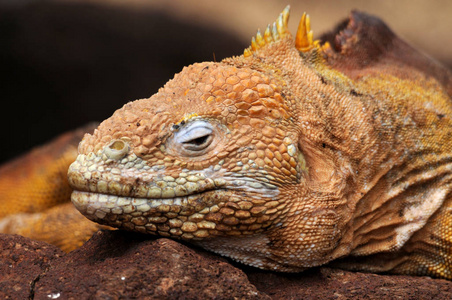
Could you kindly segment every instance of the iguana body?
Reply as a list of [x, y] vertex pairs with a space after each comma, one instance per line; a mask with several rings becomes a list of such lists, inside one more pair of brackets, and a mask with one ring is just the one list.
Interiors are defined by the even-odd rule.
[[69, 169], [69, 182], [74, 189], [72, 201], [80, 212], [91, 220], [114, 227], [186, 240], [249, 265], [279, 271], [299, 271], [346, 257], [338, 263], [347, 268], [452, 278], [451, 221], [452, 189], [452, 81], [450, 73], [400, 40], [377, 19], [355, 12], [342, 31], [324, 36], [330, 43], [313, 42], [308, 19], [304, 16], [294, 40], [287, 29], [288, 13], [287, 8], [273, 26], [269, 26], [263, 35], [258, 33], [244, 55], [215, 62], [198, 63], [185, 68], [152, 97], [128, 103], [100, 125], [91, 135], [86, 135], [79, 146], [79, 156]]
[[77, 156], [77, 146], [85, 132], [92, 132], [97, 125], [92, 124], [71, 132], [65, 133], [51, 142], [28, 153], [0, 167], [0, 232], [18, 234], [47, 242], [58, 246], [65, 251], [71, 251], [80, 246], [89, 239], [92, 234], [99, 230], [99, 225], [91, 222], [78, 213], [69, 201], [72, 190], [67, 181], [67, 169]]

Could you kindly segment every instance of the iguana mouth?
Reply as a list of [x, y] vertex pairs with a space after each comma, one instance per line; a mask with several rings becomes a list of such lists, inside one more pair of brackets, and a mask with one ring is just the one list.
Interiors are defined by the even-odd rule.
[[[279, 203], [273, 200], [268, 207], [262, 206], [264, 198], [273, 198], [279, 193], [278, 188], [269, 182], [259, 181], [253, 178], [235, 177], [219, 165], [200, 170], [189, 170], [183, 169], [178, 172], [172, 171], [161, 165], [148, 166], [144, 160], [131, 153], [113, 160], [104, 155], [105, 151], [100, 150], [96, 153], [80, 154], [77, 159], [70, 167], [68, 173], [68, 180], [74, 190], [71, 199], [76, 208], [90, 220], [103, 224], [132, 231], [191, 239], [203, 238], [220, 234], [221, 230], [228, 232], [236, 225], [243, 223], [239, 219], [254, 215], [253, 222], [261, 221], [258, 217], [264, 215], [267, 211], [272, 212]], [[263, 224], [253, 225], [248, 220], [247, 227], [260, 229]], [[247, 202], [244, 197], [245, 190], [252, 199]], [[263, 217], [262, 221], [269, 221], [268, 217]]]
[[[78, 210], [90, 220], [103, 224], [119, 228], [153, 234], [180, 235], [187, 233], [184, 238], [191, 238], [195, 236], [201, 237], [202, 232], [195, 235], [191, 234], [199, 229], [215, 229], [215, 224], [205, 220], [207, 214], [218, 211], [219, 207], [212, 200], [216, 198], [212, 195], [219, 191], [213, 191], [182, 197], [177, 197], [165, 199], [154, 199], [126, 197], [82, 191], [73, 191], [71, 198], [72, 202]], [[199, 222], [193, 222], [195, 218]], [[189, 223], [185, 224], [190, 219]]]
[[[223, 188], [226, 184], [225, 180], [218, 178], [219, 174], [213, 175], [217, 172], [184, 170], [172, 176], [166, 175], [168, 171], [162, 166], [157, 165], [150, 167], [141, 159], [134, 154], [130, 154], [125, 158], [113, 160], [109, 157], [104, 155], [105, 151], [98, 151], [98, 153], [80, 154], [77, 159], [70, 167], [68, 173], [68, 180], [74, 191], [71, 197], [72, 202], [81, 213], [92, 220], [106, 225], [149, 233], [155, 233], [157, 224], [161, 224], [180, 215], [184, 219], [193, 214], [203, 212], [210, 212], [210, 207], [214, 206], [219, 197], [218, 193], [227, 194]], [[211, 174], [215, 179], [206, 177]]]

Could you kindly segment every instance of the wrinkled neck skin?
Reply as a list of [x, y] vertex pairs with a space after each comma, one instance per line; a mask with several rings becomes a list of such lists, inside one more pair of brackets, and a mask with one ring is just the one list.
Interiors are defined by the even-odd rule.
[[[446, 148], [451, 142], [451, 101], [442, 87], [432, 79], [426, 79], [418, 70], [407, 68], [407, 78], [401, 79], [394, 76], [363, 71], [353, 80], [342, 73], [328, 67], [326, 61], [318, 57], [316, 53], [301, 54], [292, 46], [292, 38], [286, 38], [280, 42], [288, 46], [272, 45], [247, 60], [236, 58], [226, 59], [224, 63], [260, 70], [269, 70], [284, 83], [283, 93], [291, 116], [286, 120], [296, 129], [297, 149], [306, 163], [296, 182], [279, 189], [278, 202], [286, 204], [284, 217], [266, 231], [247, 238], [246, 246], [241, 237], [221, 237], [200, 241], [195, 243], [213, 251], [262, 268], [293, 272], [324, 264], [332, 260], [349, 255], [368, 255], [381, 252], [393, 252], [399, 250], [414, 233], [419, 230], [438, 209], [452, 189], [450, 161], [451, 153]], [[419, 184], [423, 184], [424, 192], [418, 193]]]

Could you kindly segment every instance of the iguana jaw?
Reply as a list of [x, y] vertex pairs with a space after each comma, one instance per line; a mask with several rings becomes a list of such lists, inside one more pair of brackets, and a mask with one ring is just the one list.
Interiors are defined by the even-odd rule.
[[[263, 205], [269, 198], [277, 199], [279, 192], [275, 185], [250, 178], [235, 178], [219, 164], [204, 170], [191, 171], [187, 170], [166, 170], [161, 166], [150, 167], [133, 153], [127, 153], [125, 157], [115, 156], [109, 153], [112, 142], [103, 149], [87, 155], [81, 154], [71, 166], [68, 173], [69, 182], [74, 189], [72, 201], [78, 210], [89, 219], [102, 224], [134, 231], [186, 239], [196, 239], [220, 235], [237, 234], [236, 225], [242, 224], [242, 232], [238, 234], [249, 234], [257, 232], [270, 225], [277, 214], [274, 206], [279, 203], [273, 200], [271, 205]], [[104, 154], [109, 154], [113, 159]]]
[[220, 209], [217, 204], [206, 203], [205, 200], [212, 199], [211, 195], [217, 193], [212, 191], [185, 197], [178, 197], [166, 199], [155, 199], [124, 197], [112, 195], [79, 191], [74, 191], [72, 195], [72, 202], [79, 211], [88, 218], [93, 221], [115, 227], [138, 232], [166, 236], [179, 237], [185, 239], [198, 239], [212, 235], [211, 231], [216, 229], [216, 225], [213, 221], [212, 216], [206, 218], [207, 214], [219, 211]]

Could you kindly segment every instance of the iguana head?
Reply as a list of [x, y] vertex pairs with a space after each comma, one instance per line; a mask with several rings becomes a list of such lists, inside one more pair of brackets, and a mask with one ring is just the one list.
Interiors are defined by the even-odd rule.
[[[72, 201], [80, 212], [93, 221], [119, 228], [187, 240], [250, 265], [281, 270], [293, 270], [323, 263], [331, 258], [329, 254], [339, 238], [338, 232], [347, 220], [341, 217], [340, 211], [346, 208], [343, 197], [344, 187], [342, 179], [349, 170], [339, 168], [325, 148], [326, 127], [317, 114], [326, 99], [338, 94], [334, 89], [325, 85], [310, 65], [318, 59], [319, 45], [313, 42], [308, 17], [303, 16], [297, 36], [294, 40], [287, 29], [289, 12], [287, 7], [274, 24], [252, 39], [251, 47], [245, 50], [243, 55], [218, 62], [199, 63], [186, 67], [152, 97], [128, 103], [103, 122], [93, 134], [85, 136], [79, 147], [79, 156], [69, 169], [69, 181], [73, 188]], [[296, 268], [290, 260], [297, 260]]]

